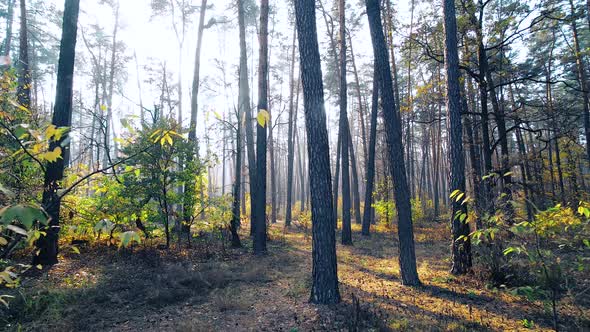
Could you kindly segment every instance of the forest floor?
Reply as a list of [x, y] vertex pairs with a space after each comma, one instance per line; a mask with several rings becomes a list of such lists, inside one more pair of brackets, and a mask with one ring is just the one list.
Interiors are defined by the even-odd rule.
[[[66, 253], [52, 269], [24, 279], [21, 293], [12, 304], [9, 318], [0, 318], [0, 329], [34, 331], [315, 331], [321, 330], [426, 331], [487, 331], [550, 330], [552, 321], [541, 304], [528, 302], [505, 291], [488, 287], [475, 276], [453, 277], [449, 275], [448, 242], [449, 231], [444, 224], [416, 228], [418, 267], [423, 286], [412, 288], [400, 285], [397, 255], [397, 242], [394, 231], [380, 228], [369, 238], [361, 237], [358, 225], [354, 225], [354, 246], [338, 246], [338, 269], [342, 302], [332, 306], [319, 306], [308, 303], [311, 280], [311, 238], [307, 231], [296, 227], [286, 230], [281, 223], [270, 227], [269, 255], [257, 258], [250, 253], [251, 241], [244, 235], [244, 249], [229, 249], [214, 239], [202, 239], [190, 249], [158, 250], [153, 244], [120, 251], [102, 246], [80, 247], [81, 254]], [[588, 308], [567, 306], [560, 311], [563, 330], [580, 330], [576, 326]]]

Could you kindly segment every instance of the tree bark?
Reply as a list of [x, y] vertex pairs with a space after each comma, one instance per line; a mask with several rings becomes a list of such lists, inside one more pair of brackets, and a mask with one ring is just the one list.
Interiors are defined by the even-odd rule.
[[20, 28], [19, 51], [18, 78], [17, 99], [20, 105], [25, 108], [29, 109], [31, 105], [31, 73], [29, 63], [28, 34], [27, 14], [26, 5], [26, 0], [20, 0]]
[[447, 79], [447, 110], [450, 121], [450, 153], [449, 158], [451, 171], [450, 184], [452, 191], [458, 190], [461, 194], [451, 197], [451, 212], [450, 220], [452, 235], [451, 253], [452, 259], [451, 273], [457, 275], [466, 273], [471, 267], [471, 245], [469, 237], [470, 230], [467, 221], [467, 206], [460, 197], [464, 197], [466, 184], [465, 177], [465, 163], [462, 138], [463, 132], [461, 119], [462, 115], [461, 103], [459, 62], [457, 40], [457, 26], [454, 0], [444, 0], [443, 4], [445, 44], [444, 52], [445, 56], [445, 67]]
[[[200, 61], [207, 3], [207, 0], [202, 0], [200, 10], [198, 29], [197, 44], [195, 54], [195, 65], [193, 75], [191, 99], [191, 109], [188, 138], [191, 149], [186, 156], [186, 164], [184, 167], [191, 167], [195, 157], [199, 159], [199, 151], [197, 135], [198, 100], [200, 80]], [[179, 231], [186, 233], [190, 233], [190, 227], [187, 227], [194, 216], [196, 191], [195, 188], [195, 180], [192, 176], [184, 187], [179, 186], [178, 190], [179, 194], [184, 194], [184, 201], [181, 209], [183, 213], [184, 225], [179, 225]], [[201, 196], [201, 204], [204, 208], [204, 203], [202, 197], [203, 190], [202, 179], [200, 184]], [[181, 118], [177, 126], [182, 129]], [[179, 163], [180, 172], [183, 166], [182, 163]], [[204, 216], [204, 211], [201, 215]]]
[[341, 163], [342, 169], [342, 194], [343, 198], [342, 227], [341, 240], [343, 245], [352, 245], [351, 216], [351, 196], [349, 170], [349, 144], [351, 144], [347, 114], [347, 99], [346, 58], [345, 17], [345, 0], [339, 0], [339, 24], [340, 28], [339, 49], [340, 54], [339, 58], [340, 72], [339, 99], [340, 113], [339, 128], [341, 139], [341, 149], [342, 159]]
[[8, 5], [7, 17], [6, 26], [6, 36], [5, 40], [3, 44], [2, 52], [2, 56], [9, 56], [12, 42], [13, 28], [14, 9], [14, 5], [16, 0], [9, 0]]
[[287, 176], [286, 199], [285, 224], [287, 227], [291, 225], [292, 219], [292, 198], [293, 194], [294, 160], [294, 128], [296, 124], [296, 117], [294, 101], [295, 87], [295, 80], [294, 76], [295, 66], [295, 56], [296, 28], [294, 28], [293, 32], [290, 75], [289, 116], [288, 125], [287, 150]]
[[[585, 63], [582, 55], [578, 35], [576, 20], [576, 15], [573, 0], [569, 0], [571, 19], [570, 17], [573, 37], [575, 56], [579, 82], [583, 97], [584, 109], [584, 114], [583, 118], [584, 124], [586, 143], [586, 157], [590, 163], [590, 112], [589, 105], [590, 101], [589, 90], [589, 85], [587, 80]], [[589, 20], [590, 25], [590, 16], [588, 16]]]
[[[73, 75], [74, 71], [76, 38], [79, 9], [79, 0], [65, 0], [63, 25], [57, 76], [56, 99], [52, 120], [52, 124], [58, 127], [70, 127], [72, 118]], [[65, 166], [64, 158], [59, 158], [54, 162], [48, 163], [45, 175], [42, 202], [43, 207], [50, 217], [49, 226], [42, 230], [47, 233], [41, 236], [36, 243], [38, 254], [33, 257], [33, 265], [52, 265], [58, 263], [58, 240], [60, 225], [59, 215], [61, 206], [61, 198], [58, 193], [59, 183], [63, 178]], [[50, 142], [51, 151], [65, 143], [69, 133], [59, 140]]]
[[266, 205], [267, 143], [267, 127], [273, 124], [266, 117], [262, 122], [260, 117], [264, 112], [268, 112], [268, 27], [269, 5], [268, 0], [261, 0], [260, 13], [260, 22], [259, 43], [260, 47], [259, 54], [258, 87], [258, 121], [256, 121], [257, 132], [256, 147], [257, 166], [256, 183], [256, 194], [253, 198], [255, 201], [255, 210], [252, 211], [252, 215], [255, 225], [253, 247], [254, 254], [260, 255], [266, 253]]
[[373, 193], [375, 173], [375, 158], [377, 126], [377, 120], [379, 104], [379, 95], [377, 78], [378, 76], [375, 69], [373, 77], [372, 107], [371, 111], [370, 128], [368, 151], [368, 158], [366, 168], [366, 172], [367, 174], [366, 179], [365, 202], [363, 214], [362, 231], [362, 235], [369, 236], [370, 234], [370, 229], [372, 213]]
[[395, 198], [398, 214], [399, 258], [402, 284], [415, 286], [420, 284], [417, 271], [416, 264], [410, 195], [406, 175], [404, 159], [404, 151], [402, 143], [400, 118], [399, 113], [396, 109], [396, 100], [394, 96], [394, 90], [383, 28], [381, 20], [381, 11], [378, 0], [366, 0], [366, 7], [375, 59], [375, 69], [378, 73], [378, 79], [383, 107], [384, 120], [386, 131], [386, 138], [390, 161], [391, 173], [394, 182]]
[[321, 63], [317, 37], [315, 5], [315, 0], [300, 0], [295, 2], [296, 23], [299, 39], [299, 47], [304, 97], [306, 125], [308, 136], [308, 154], [314, 157], [309, 160], [309, 169], [312, 222], [312, 287], [310, 301], [319, 304], [331, 304], [341, 302], [338, 287], [337, 266], [333, 210], [332, 201], [326, 198], [332, 197], [331, 186], [329, 147], [324, 101]]
[[[256, 160], [254, 148], [254, 137], [252, 125], [252, 117], [250, 95], [250, 91], [248, 79], [248, 63], [246, 41], [244, 0], [238, 0], [238, 17], [239, 29], [240, 51], [240, 70], [239, 93], [241, 96], [238, 101], [242, 114], [245, 114], [245, 134], [248, 163], [248, 168], [250, 191], [250, 208], [251, 214], [255, 211], [256, 181]], [[254, 218], [250, 219], [250, 234], [254, 236], [254, 231], [255, 227]]]
[[351, 189], [352, 197], [352, 207], [354, 211], [354, 219], [357, 224], [361, 224], [362, 220], [361, 219], [360, 198], [359, 185], [359, 179], [357, 167], [357, 161], [352, 140], [351, 134], [349, 129], [348, 133], [349, 141], [350, 158], [352, 181], [352, 191]]

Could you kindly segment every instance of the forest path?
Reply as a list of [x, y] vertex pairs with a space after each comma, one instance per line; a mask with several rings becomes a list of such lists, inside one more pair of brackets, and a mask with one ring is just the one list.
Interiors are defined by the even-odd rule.
[[15, 316], [4, 329], [15, 330], [20, 322], [23, 330], [40, 331], [302, 331], [319, 330], [480, 331], [523, 330], [522, 319], [533, 320], [535, 330], [549, 330], [550, 324], [541, 310], [505, 292], [487, 288], [473, 276], [454, 278], [448, 274], [448, 230], [444, 223], [415, 228], [419, 272], [424, 286], [415, 288], [401, 286], [398, 278], [397, 245], [393, 231], [379, 226], [369, 239], [361, 237], [359, 225], [353, 225], [355, 245], [350, 247], [338, 246], [338, 267], [342, 303], [334, 306], [316, 306], [308, 303], [311, 269], [311, 238], [300, 228], [285, 229], [281, 223], [269, 227], [269, 254], [258, 258], [250, 254], [251, 241], [244, 236], [244, 249], [229, 249], [221, 246], [220, 241], [212, 238], [199, 240], [192, 249], [163, 251], [141, 246], [131, 250], [119, 251], [103, 247], [81, 248], [81, 254], [66, 254], [61, 263], [39, 277], [24, 279], [24, 287], [27, 301], [16, 301], [11, 310]]

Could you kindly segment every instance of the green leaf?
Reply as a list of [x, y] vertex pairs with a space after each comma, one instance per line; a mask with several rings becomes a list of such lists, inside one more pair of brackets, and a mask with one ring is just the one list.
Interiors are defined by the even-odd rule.
[[26, 128], [21, 125], [17, 125], [14, 130], [14, 134], [17, 138], [22, 140], [23, 139], [27, 136], [28, 132]]
[[141, 243], [141, 237], [134, 231], [129, 231], [122, 233], [120, 236], [120, 242], [119, 247], [125, 247], [125, 248], [129, 246], [134, 242], [139, 243]]
[[15, 221], [20, 222], [27, 230], [32, 228], [35, 221], [39, 221], [41, 223], [46, 225], [48, 222], [48, 218], [43, 211], [39, 208], [27, 205], [13, 205], [0, 210], [0, 224], [7, 225]]
[[456, 197], [455, 201], [458, 202], [465, 196], [465, 193], [461, 193]]
[[507, 247], [503, 252], [504, 255], [506, 256], [514, 252], [515, 253], [519, 253], [521, 252], [520, 248], [514, 247]]
[[578, 208], [578, 212], [580, 215], [584, 215], [586, 218], [590, 218], [590, 209], [581, 205]]
[[459, 219], [461, 223], [465, 223], [466, 220], [468, 216], [466, 216], [468, 215], [464, 213], [460, 215]]
[[111, 230], [114, 225], [110, 220], [106, 219], [103, 219], [101, 220], [95, 224], [94, 229], [97, 232], [101, 231], [108, 232]]
[[74, 252], [76, 254], [80, 254], [80, 252], [79, 248], [75, 247], [77, 246], [72, 246], [71, 248], [73, 253]]

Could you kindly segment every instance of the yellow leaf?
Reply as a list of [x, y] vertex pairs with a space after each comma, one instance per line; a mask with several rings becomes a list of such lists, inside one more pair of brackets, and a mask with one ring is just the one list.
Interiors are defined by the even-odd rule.
[[0, 238], [0, 245], [3, 246], [7, 245], [8, 243], [8, 242], [5, 238], [1, 237]]
[[104, 112], [105, 111], [107, 110], [107, 106], [103, 104], [101, 105], [100, 106], [100, 110]]
[[63, 134], [67, 132], [68, 131], [68, 127], [59, 127], [61, 128], [57, 128], [54, 135], [54, 139], [55, 141], [59, 141], [62, 138]]
[[154, 139], [155, 136], [159, 134], [161, 130], [159, 129], [155, 130], [150, 136], [151, 139]]
[[260, 110], [259, 111], [257, 117], [258, 124], [262, 127], [266, 127], [267, 122], [271, 121], [270, 120], [270, 115], [267, 110], [262, 109]]
[[23, 106], [19, 103], [11, 99], [9, 101], [12, 105], [16, 107], [22, 111], [27, 112], [25, 113], [30, 113], [29, 109]]
[[55, 135], [57, 128], [55, 125], [52, 124], [48, 126], [45, 131], [45, 137], [48, 139], [52, 138]]
[[43, 147], [43, 145], [39, 143], [35, 144], [34, 144], [31, 150], [33, 153], [34, 154], [38, 154], [41, 150]]
[[54, 162], [58, 159], [62, 157], [62, 150], [60, 147], [56, 147], [53, 151], [44, 153], [43, 155], [44, 159], [48, 161], [49, 162]]

